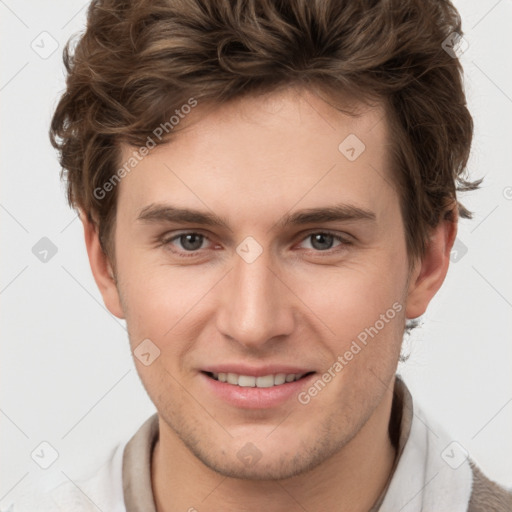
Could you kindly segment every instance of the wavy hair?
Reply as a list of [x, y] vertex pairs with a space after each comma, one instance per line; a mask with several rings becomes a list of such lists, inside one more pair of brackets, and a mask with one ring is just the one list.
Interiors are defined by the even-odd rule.
[[[68, 80], [51, 122], [50, 137], [60, 156], [61, 178], [66, 180], [68, 204], [81, 210], [97, 228], [104, 253], [113, 257], [112, 227], [115, 222], [117, 187], [100, 199], [93, 192], [114, 176], [120, 164], [120, 144], [143, 145], [152, 131], [192, 98], [199, 102], [222, 103], [247, 94], [256, 94], [295, 84], [324, 89], [332, 98], [350, 95], [366, 102], [378, 101], [386, 106], [387, 120], [393, 134], [391, 145], [394, 178], [399, 190], [408, 254], [415, 259], [424, 253], [430, 229], [452, 214], [455, 204], [460, 217], [471, 218], [471, 214], [457, 199], [456, 192], [476, 189], [482, 180], [468, 181], [464, 178], [474, 125], [466, 104], [461, 63], [442, 47], [451, 34], [462, 35], [460, 16], [449, 0], [93, 0], [89, 6], [86, 31], [67, 43], [63, 54]], [[173, 131], [161, 143], [175, 136]]]

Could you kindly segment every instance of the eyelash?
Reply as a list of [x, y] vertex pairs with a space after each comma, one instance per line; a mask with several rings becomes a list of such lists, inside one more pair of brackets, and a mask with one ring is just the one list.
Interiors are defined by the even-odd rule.
[[[320, 231], [313, 231], [306, 234], [301, 240], [301, 242], [315, 235], [321, 234], [331, 236], [336, 240], [340, 242], [341, 246], [325, 250], [324, 251], [312, 249], [306, 249], [318, 254], [326, 254], [331, 255], [338, 250], [341, 250], [347, 246], [351, 245], [352, 243], [349, 239], [333, 232], [326, 230], [322, 230]], [[169, 238], [166, 234], [159, 239], [159, 246], [171, 246], [171, 243], [187, 235], [198, 235], [204, 238], [202, 240], [209, 240], [207, 236], [197, 231], [190, 231], [186, 232], [182, 232]], [[197, 257], [201, 250], [201, 249], [194, 251], [178, 251], [171, 249], [172, 252], [180, 257]]]

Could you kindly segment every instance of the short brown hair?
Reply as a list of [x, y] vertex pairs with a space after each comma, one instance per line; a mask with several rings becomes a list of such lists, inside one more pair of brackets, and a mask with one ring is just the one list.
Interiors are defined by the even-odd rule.
[[[114, 256], [112, 229], [115, 222], [117, 187], [99, 200], [94, 192], [114, 176], [120, 164], [120, 142], [142, 147], [151, 133], [189, 100], [219, 104], [245, 95], [267, 92], [291, 84], [321, 87], [332, 95], [350, 94], [364, 101], [380, 101], [386, 106], [387, 120], [393, 134], [392, 146], [395, 180], [399, 190], [408, 254], [413, 258], [423, 255], [430, 229], [449, 216], [456, 203], [460, 217], [471, 218], [470, 212], [457, 201], [455, 192], [476, 189], [482, 180], [471, 182], [463, 178], [470, 151], [473, 123], [465, 101], [460, 61], [442, 48], [450, 34], [462, 35], [460, 16], [449, 0], [93, 0], [88, 11], [87, 29], [71, 52], [71, 39], [63, 52], [68, 85], [55, 111], [50, 132], [52, 143], [60, 152], [61, 176], [66, 178], [69, 204], [82, 210], [97, 226], [102, 247], [106, 255]], [[158, 143], [169, 140], [172, 131]]]

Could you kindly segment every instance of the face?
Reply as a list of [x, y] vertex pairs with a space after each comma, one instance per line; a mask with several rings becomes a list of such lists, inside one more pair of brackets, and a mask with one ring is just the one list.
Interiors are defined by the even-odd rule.
[[[224, 475], [248, 478], [284, 478], [312, 469], [345, 446], [377, 410], [396, 369], [405, 321], [409, 276], [403, 223], [388, 157], [390, 138], [381, 108], [360, 107], [358, 117], [340, 113], [311, 92], [287, 89], [264, 96], [246, 98], [205, 111], [198, 104], [183, 130], [168, 144], [156, 147], [120, 182], [115, 233], [117, 288], [105, 300], [111, 312], [126, 319], [132, 351], [146, 355], [134, 359], [141, 379], [160, 416], [163, 436], [179, 439], [202, 463]], [[124, 147], [123, 162], [131, 156], [135, 148]]]

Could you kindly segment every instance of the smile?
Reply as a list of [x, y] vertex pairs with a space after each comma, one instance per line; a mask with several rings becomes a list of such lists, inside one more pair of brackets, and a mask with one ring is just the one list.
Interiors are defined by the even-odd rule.
[[304, 373], [298, 374], [288, 374], [282, 373], [259, 376], [241, 375], [233, 373], [219, 373], [207, 372], [207, 375], [211, 378], [217, 381], [230, 384], [235, 386], [244, 387], [271, 388], [269, 387], [279, 386], [299, 380], [308, 374]]

